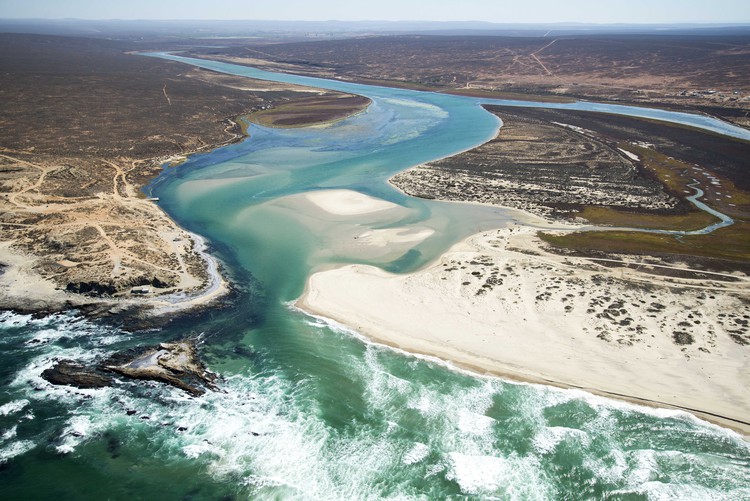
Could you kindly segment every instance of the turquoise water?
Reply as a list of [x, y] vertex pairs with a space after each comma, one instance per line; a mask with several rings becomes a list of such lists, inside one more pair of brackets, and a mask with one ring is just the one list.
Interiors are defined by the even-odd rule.
[[[149, 188], [164, 209], [186, 228], [204, 235], [240, 289], [227, 307], [175, 320], [164, 328], [130, 334], [109, 323], [87, 321], [72, 314], [40, 318], [5, 313], [0, 316], [0, 351], [5, 362], [0, 371], [0, 497], [15, 499], [723, 499], [750, 499], [750, 446], [736, 434], [675, 411], [645, 409], [575, 391], [483, 378], [453, 370], [439, 361], [420, 358], [368, 343], [344, 327], [298, 312], [289, 303], [299, 295], [311, 270], [341, 262], [366, 262], [399, 272], [419, 268], [466, 234], [512, 223], [517, 214], [496, 208], [415, 200], [391, 188], [384, 180], [403, 168], [473, 147], [493, 136], [500, 123], [473, 99], [321, 81], [314, 84], [366, 95], [374, 100], [367, 112], [324, 129], [275, 130], [252, 126], [250, 140], [191, 158], [179, 168], [168, 169]], [[57, 358], [95, 360], [123, 348], [187, 336], [198, 335], [209, 367], [225, 376], [221, 391], [197, 399], [157, 384], [122, 383], [114, 388], [76, 391], [46, 384], [38, 375]], [[399, 208], [365, 216], [324, 215], [309, 205], [303, 194], [322, 189], [351, 189], [398, 204]], [[363, 256], [345, 244], [358, 233], [385, 228], [431, 230], [435, 233], [419, 245], [395, 247]], [[248, 68], [202, 61], [201, 65], [223, 71], [303, 83], [298, 76], [264, 74]]]

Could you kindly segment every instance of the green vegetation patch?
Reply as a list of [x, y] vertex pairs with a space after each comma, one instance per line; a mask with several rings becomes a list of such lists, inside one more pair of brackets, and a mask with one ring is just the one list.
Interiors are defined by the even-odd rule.
[[269, 127], [291, 128], [335, 122], [362, 111], [370, 105], [370, 100], [362, 96], [331, 94], [323, 94], [314, 96], [295, 99], [266, 110], [260, 110], [247, 115], [246, 119], [257, 124]]
[[465, 88], [461, 89], [452, 89], [444, 92], [448, 94], [476, 97], [484, 97], [496, 99], [502, 99], [524, 101], [546, 102], [553, 103], [573, 103], [577, 101], [575, 98], [546, 94], [541, 94], [501, 91], [477, 88]]
[[587, 206], [576, 215], [584, 218], [593, 224], [604, 225], [610, 225], [618, 227], [675, 230], [686, 231], [697, 230], [718, 222], [718, 218], [706, 212], [694, 210], [684, 214], [653, 214], [623, 210], [607, 207]]
[[691, 235], [681, 236], [625, 231], [604, 231], [578, 232], [562, 235], [539, 233], [541, 239], [555, 248], [573, 250], [585, 254], [596, 252], [612, 253], [687, 256], [694, 256], [737, 261], [750, 262], [750, 223], [742, 221], [716, 231], [707, 235]]

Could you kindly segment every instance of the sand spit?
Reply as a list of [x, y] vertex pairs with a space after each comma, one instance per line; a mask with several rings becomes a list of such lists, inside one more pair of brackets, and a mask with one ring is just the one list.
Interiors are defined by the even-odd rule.
[[745, 276], [728, 282], [660, 277], [628, 268], [606, 268], [602, 262], [547, 254], [531, 228], [514, 227], [475, 235], [454, 246], [430, 267], [409, 275], [392, 275], [374, 267], [355, 265], [313, 274], [298, 305], [308, 312], [336, 320], [386, 344], [414, 352], [437, 356], [474, 370], [522, 380], [586, 389], [592, 392], [655, 405], [687, 409], [704, 418], [749, 434], [750, 406], [750, 283]]

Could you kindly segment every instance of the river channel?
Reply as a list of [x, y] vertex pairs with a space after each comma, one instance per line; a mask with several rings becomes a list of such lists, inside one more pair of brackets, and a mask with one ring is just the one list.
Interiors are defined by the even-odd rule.
[[[493, 137], [501, 123], [480, 104], [529, 104], [360, 85], [266, 72], [230, 64], [157, 53], [161, 57], [226, 73], [360, 94], [373, 100], [367, 111], [324, 128], [277, 129], [249, 126], [250, 139], [193, 157], [177, 168], [168, 168], [148, 188], [163, 209], [186, 229], [204, 236], [238, 289], [230, 306], [179, 319], [161, 329], [129, 334], [110, 322], [91, 322], [72, 313], [42, 318], [5, 313], [0, 316], [0, 351], [3, 355], [0, 404], [0, 492], [6, 499], [106, 499], [744, 499], [750, 498], [750, 446], [739, 435], [677, 411], [644, 408], [583, 393], [462, 373], [441, 362], [375, 345], [343, 326], [304, 314], [291, 306], [313, 270], [353, 262], [372, 264], [397, 273], [416, 270], [471, 233], [512, 224], [545, 225], [515, 211], [486, 206], [428, 201], [406, 196], [386, 183], [389, 177], [405, 168], [472, 148]], [[118, 349], [188, 336], [199, 336], [208, 366], [224, 376], [220, 391], [196, 398], [162, 385], [124, 383], [113, 388], [75, 391], [46, 384], [38, 375], [56, 357], [91, 361]], [[307, 195], [325, 190], [351, 190], [398, 205], [400, 209], [369, 214], [324, 214], [311, 209]], [[656, 110], [586, 103], [537, 105], [603, 111], [678, 122], [750, 140], [749, 132], [710, 118]], [[362, 233], [395, 228], [428, 236], [421, 241], [356, 252], [343, 243]]]

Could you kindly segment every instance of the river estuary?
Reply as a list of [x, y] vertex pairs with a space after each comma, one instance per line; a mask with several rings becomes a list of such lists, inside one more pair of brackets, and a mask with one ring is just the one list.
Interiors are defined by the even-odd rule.
[[[42, 318], [0, 313], [0, 348], [4, 363], [0, 369], [0, 495], [6, 499], [612, 499], [750, 499], [750, 445], [738, 435], [679, 411], [642, 408], [577, 391], [511, 382], [459, 372], [443, 363], [372, 344], [342, 326], [304, 314], [292, 306], [312, 271], [344, 263], [362, 262], [400, 273], [418, 269], [470, 234], [527, 220], [518, 212], [493, 207], [421, 200], [404, 195], [386, 183], [392, 175], [411, 166], [467, 150], [493, 137], [501, 123], [479, 105], [512, 103], [275, 74], [230, 64], [159, 54], [154, 55], [232, 74], [356, 93], [374, 101], [365, 112], [324, 128], [277, 129], [249, 126], [249, 140], [192, 157], [178, 168], [169, 168], [149, 186], [149, 193], [182, 226], [205, 237], [239, 290], [230, 307], [178, 319], [162, 329], [128, 334], [113, 324], [86, 320], [72, 313]], [[57, 357], [89, 362], [127, 347], [198, 335], [208, 367], [224, 376], [220, 389], [197, 398], [165, 385], [124, 382], [110, 389], [82, 390], [50, 386], [39, 375]], [[323, 217], [305, 210], [303, 194], [331, 189], [355, 191], [400, 205], [398, 212]], [[706, 117], [593, 103], [557, 104], [539, 104], [667, 119], [750, 140], [749, 132]], [[431, 235], [419, 244], [383, 248], [363, 255], [340, 243], [364, 231], [392, 228]]]

